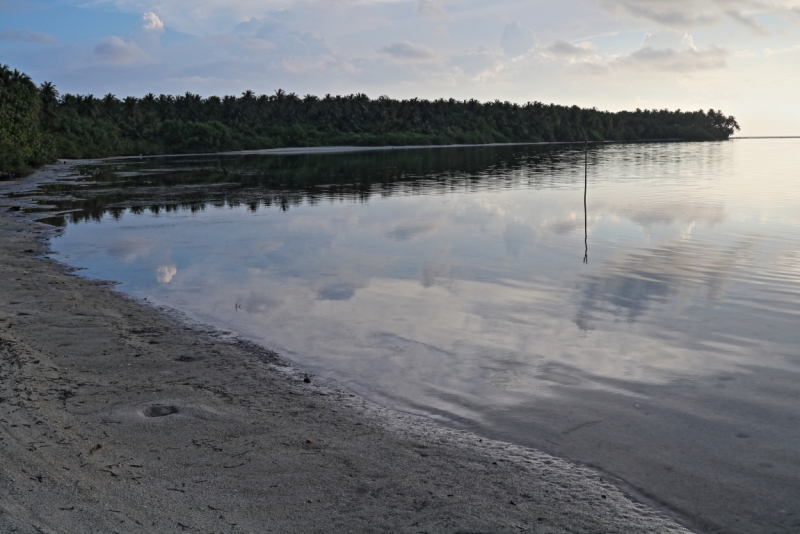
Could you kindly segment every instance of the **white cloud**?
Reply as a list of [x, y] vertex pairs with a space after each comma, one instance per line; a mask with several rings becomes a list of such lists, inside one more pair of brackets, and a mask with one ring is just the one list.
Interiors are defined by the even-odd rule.
[[693, 37], [686, 32], [672, 31], [664, 31], [655, 33], [645, 33], [642, 43], [641, 48], [651, 48], [660, 49], [658, 48], [689, 49], [696, 50]]
[[635, 52], [621, 61], [621, 65], [676, 72], [687, 72], [712, 70], [725, 68], [730, 54], [724, 48], [713, 47], [705, 51], [701, 51], [688, 49], [680, 51], [669, 48], [663, 49], [657, 49], [650, 47], [645, 47]]
[[378, 48], [379, 53], [387, 55], [396, 60], [402, 61], [419, 62], [434, 61], [437, 57], [433, 50], [425, 45], [412, 43], [405, 41], [403, 42], [397, 42]]
[[730, 18], [751, 30], [754, 34], [761, 35], [769, 35], [770, 33], [753, 15], [733, 10], [726, 12], [726, 13]]
[[627, 54], [601, 55], [597, 54], [593, 44], [588, 42], [574, 44], [561, 40], [556, 40], [549, 46], [536, 48], [540, 58], [563, 60], [568, 64], [580, 64], [584, 73], [603, 74], [623, 70], [688, 73], [723, 69], [728, 66], [727, 60], [733, 55], [726, 49], [718, 46], [711, 46], [702, 50], [695, 45], [693, 37], [687, 33], [673, 30], [645, 34], [639, 48]]
[[274, 50], [280, 54], [298, 56], [310, 56], [327, 55], [331, 53], [331, 49], [326, 40], [310, 32], [306, 32], [290, 29], [282, 22], [270, 19], [251, 18], [247, 21], [239, 24], [234, 28], [233, 36], [245, 43], [251, 49]]
[[125, 12], [149, 12], [158, 13], [158, 18], [168, 26], [184, 33], [198, 35], [218, 32], [238, 21], [246, 20], [252, 17], [263, 17], [274, 11], [290, 9], [301, 3], [293, 0], [171, 0], [96, 0], [92, 3], [108, 5]]
[[532, 48], [536, 45], [537, 41], [534, 32], [521, 26], [517, 21], [513, 21], [505, 26], [501, 39], [501, 45], [505, 53], [510, 56], [514, 57], [526, 54]]
[[550, 55], [559, 58], [572, 59], [585, 57], [591, 54], [593, 50], [593, 46], [588, 42], [583, 42], [576, 45], [563, 40], [558, 39], [550, 46], [542, 48], [541, 51], [547, 55]]
[[780, 49], [775, 49], [765, 48], [763, 51], [765, 56], [770, 56], [774, 55], [781, 54], [796, 52], [800, 51], [800, 44], [794, 46]]
[[696, 47], [692, 36], [685, 32], [671, 31], [666, 31], [653, 34], [645, 34], [641, 47], [629, 55], [611, 60], [610, 65], [617, 68], [630, 68], [640, 70], [653, 70], [685, 73], [721, 69], [727, 67], [727, 61], [731, 54], [724, 48], [713, 46], [705, 50], [701, 50]]
[[48, 45], [59, 45], [61, 41], [50, 35], [29, 30], [20, 30], [8, 29], [0, 32], [0, 41], [15, 41]]
[[94, 51], [95, 55], [102, 61], [110, 63], [124, 65], [147, 59], [148, 55], [134, 42], [130, 41], [126, 41], [117, 36], [113, 36], [95, 46]]
[[160, 34], [164, 33], [164, 24], [155, 13], [151, 12], [146, 12], [142, 18], [142, 29], [146, 31], [151, 33]]
[[665, 27], [683, 29], [717, 24], [728, 18], [746, 27], [756, 34], [766, 34], [766, 30], [758, 20], [756, 15], [771, 14], [791, 17], [793, 12], [799, 9], [797, 0], [673, 0], [665, 1], [643, 0], [594, 0], [613, 15], [631, 17], [653, 21]]
[[431, 0], [418, 0], [416, 11], [427, 18], [436, 19], [444, 19], [448, 18], [448, 14], [441, 5]]
[[472, 78], [473, 83], [482, 84], [492, 82], [505, 77], [518, 73], [518, 71], [514, 68], [498, 62], [493, 66], [482, 71]]

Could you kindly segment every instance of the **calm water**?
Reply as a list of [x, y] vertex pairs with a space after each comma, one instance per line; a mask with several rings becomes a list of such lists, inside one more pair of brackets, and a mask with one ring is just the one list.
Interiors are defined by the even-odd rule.
[[91, 277], [121, 281], [120, 290], [173, 306], [200, 320], [230, 329], [260, 342], [319, 375], [330, 377], [381, 403], [495, 437], [534, 446], [603, 468], [703, 527], [746, 532], [790, 532], [800, 528], [800, 348], [800, 139], [602, 146], [589, 150], [587, 213], [584, 209], [584, 154], [581, 147], [495, 147], [404, 150], [343, 154], [135, 160], [83, 168], [81, 180], [46, 187], [41, 194], [70, 194], [81, 199], [57, 201], [65, 216], [48, 219], [66, 228], [52, 243], [57, 257]]

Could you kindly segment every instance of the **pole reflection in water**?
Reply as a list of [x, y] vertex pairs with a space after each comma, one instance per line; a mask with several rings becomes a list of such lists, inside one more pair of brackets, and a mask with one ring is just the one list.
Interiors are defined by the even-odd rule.
[[587, 137], [585, 148], [585, 163], [584, 167], [585, 173], [584, 202], [584, 228], [585, 232], [584, 236], [585, 252], [583, 263], [588, 265], [588, 231], [587, 208], [588, 177], [588, 139]]

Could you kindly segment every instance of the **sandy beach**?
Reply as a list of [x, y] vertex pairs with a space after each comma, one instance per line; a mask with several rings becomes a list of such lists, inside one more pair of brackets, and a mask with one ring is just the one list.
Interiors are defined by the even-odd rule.
[[420, 418], [389, 411], [293, 367], [268, 350], [228, 334], [188, 321], [176, 312], [141, 303], [115, 290], [113, 284], [87, 280], [45, 256], [51, 228], [26, 218], [9, 192], [28, 190], [33, 184], [69, 172], [69, 165], [53, 165], [26, 179], [0, 184], [0, 386], [0, 532], [659, 532], [689, 532], [674, 519], [633, 500], [595, 471], [546, 454], [438, 426]]

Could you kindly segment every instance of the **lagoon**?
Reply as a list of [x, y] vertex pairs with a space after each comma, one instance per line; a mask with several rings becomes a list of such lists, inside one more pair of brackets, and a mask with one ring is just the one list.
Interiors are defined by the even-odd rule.
[[53, 256], [89, 277], [117, 281], [119, 290], [180, 310], [192, 318], [253, 339], [321, 377], [334, 380], [379, 403], [494, 438], [534, 447], [593, 466], [642, 500], [676, 511], [697, 526], [735, 532], [792, 532], [800, 528], [800, 330], [800, 181], [800, 139], [691, 143], [610, 144], [585, 147], [578, 145], [426, 148], [335, 153], [128, 159], [83, 165], [75, 179], [39, 187], [47, 222], [63, 227], [52, 243]]

